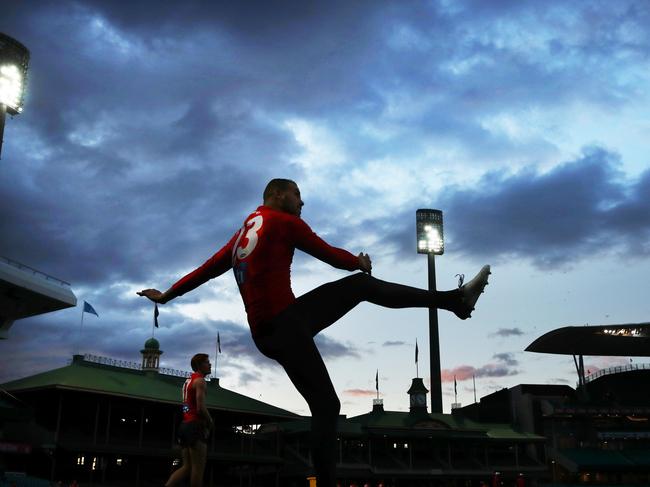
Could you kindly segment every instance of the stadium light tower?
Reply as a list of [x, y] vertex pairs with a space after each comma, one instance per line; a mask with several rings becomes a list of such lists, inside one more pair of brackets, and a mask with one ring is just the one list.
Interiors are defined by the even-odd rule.
[[6, 114], [16, 115], [22, 112], [23, 107], [28, 66], [30, 54], [28, 49], [18, 41], [0, 32], [0, 156], [1, 154]]
[[[416, 215], [417, 253], [428, 255], [428, 287], [430, 291], [436, 291], [435, 255], [442, 255], [444, 251], [443, 216], [442, 211], [434, 209], [417, 209]], [[432, 413], [442, 413], [442, 395], [439, 340], [437, 308], [429, 308], [429, 328], [431, 408]]]

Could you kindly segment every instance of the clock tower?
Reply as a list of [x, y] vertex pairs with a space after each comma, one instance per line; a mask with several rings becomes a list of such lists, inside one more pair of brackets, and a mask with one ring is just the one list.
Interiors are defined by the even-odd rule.
[[427, 413], [427, 408], [426, 395], [428, 391], [424, 385], [422, 378], [413, 378], [411, 386], [407, 392], [410, 397], [410, 412], [422, 412]]

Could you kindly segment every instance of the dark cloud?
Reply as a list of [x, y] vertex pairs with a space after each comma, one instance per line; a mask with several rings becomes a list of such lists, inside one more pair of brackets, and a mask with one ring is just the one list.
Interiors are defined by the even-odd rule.
[[[152, 176], [147, 180], [127, 182], [121, 174], [102, 176], [100, 187], [95, 176], [76, 175], [76, 182], [67, 181], [68, 175], [53, 167], [46, 170], [42, 181], [20, 181], [17, 173], [7, 172], [0, 181], [0, 189], [6, 197], [0, 210], [0, 232], [5, 236], [0, 244], [0, 253], [24, 262], [79, 285], [120, 280], [144, 280], [162, 269], [173, 272], [179, 268], [198, 265], [220, 247], [238, 227], [247, 213], [242, 208], [253, 209], [258, 203], [263, 180], [253, 180], [235, 168], [206, 167], [202, 169], [186, 169], [160, 177]], [[216, 211], [219, 215], [218, 222], [208, 218]]]
[[614, 248], [626, 252], [647, 252], [648, 248], [639, 248], [638, 242], [645, 240], [650, 231], [649, 204], [637, 196], [647, 182], [648, 174], [644, 174], [638, 181], [628, 184], [618, 170], [618, 156], [601, 149], [595, 148], [587, 151], [578, 159], [561, 165], [544, 174], [529, 169], [510, 176], [492, 173], [485, 176], [477, 188], [470, 190], [448, 191], [444, 198], [449, 220], [464, 222], [456, 227], [453, 236], [455, 248], [464, 253], [477, 256], [511, 256], [529, 258], [539, 266], [556, 266], [576, 261], [586, 256]]
[[[488, 120], [506, 110], [536, 110], [579, 102], [609, 110], [638, 101], [626, 70], [648, 60], [650, 10], [644, 2], [624, 1], [604, 8], [597, 2], [572, 7], [571, 16], [563, 13], [567, 2], [443, 2], [430, 4], [383, 2], [187, 2], [168, 4], [156, 1], [112, 2], [101, 0], [32, 1], [3, 3], [0, 30], [28, 45], [32, 55], [25, 113], [7, 122], [0, 172], [0, 253], [67, 281], [101, 313], [99, 321], [89, 316], [84, 325], [93, 352], [133, 360], [149, 332], [150, 316], [140, 300], [128, 297], [131, 282], [163, 288], [218, 250], [260, 200], [261, 188], [273, 176], [309, 179], [314, 171], [295, 162], [304, 148], [283, 123], [292, 118], [311, 120], [336, 133], [351, 161], [394, 159], [404, 162], [428, 151], [437, 140], [461, 146], [481, 163], [521, 159], [531, 153], [548, 157], [557, 149], [541, 136], [524, 142], [493, 130]], [[650, 170], [633, 181], [623, 179], [616, 154], [597, 147], [545, 173], [532, 166], [515, 173], [491, 172], [472, 187], [449, 187], [433, 201], [424, 189], [414, 190], [407, 205], [394, 208], [391, 218], [336, 219], [336, 229], [329, 228], [336, 209], [362, 208], [369, 200], [382, 202], [382, 189], [354, 192], [341, 188], [358, 163], [347, 161], [329, 174], [329, 185], [307, 202], [314, 229], [327, 228], [333, 244], [357, 248], [360, 230], [380, 237], [377, 246], [414, 255], [413, 207], [436, 205], [444, 210], [449, 247], [472, 258], [526, 258], [541, 267], [565, 265], [608, 248], [631, 256], [650, 255]], [[170, 305], [164, 308], [159, 335], [169, 365], [185, 369], [184, 357], [220, 329], [225, 350], [219, 366], [252, 381], [234, 357], [271, 366], [255, 349], [245, 326], [234, 322], [189, 320]], [[52, 366], [69, 347], [78, 314], [63, 312], [19, 322], [12, 331], [12, 346], [5, 360], [19, 363], [2, 369], [17, 373]], [[325, 357], [360, 356], [356, 347], [322, 336], [317, 339]], [[185, 304], [218, 293], [237, 293], [229, 276], [182, 299]], [[513, 372], [502, 361], [480, 372], [486, 375]], [[50, 344], [42, 357], [16, 351], [38, 348], [39, 341]], [[366, 129], [374, 123], [385, 135], [374, 138]]]
[[[586, 148], [579, 158], [559, 165], [545, 173], [530, 167], [512, 174], [493, 172], [486, 174], [478, 184], [470, 189], [450, 187], [442, 193], [435, 206], [444, 210], [446, 245], [456, 252], [482, 260], [524, 258], [542, 268], [563, 266], [600, 253], [617, 252], [631, 257], [650, 255], [650, 203], [642, 195], [650, 189], [650, 170], [643, 173], [635, 180], [627, 180], [619, 169], [620, 161], [617, 155], [601, 148]], [[412, 252], [415, 244], [413, 214], [410, 210], [389, 219], [363, 224], [384, 237], [383, 244], [392, 246], [398, 253]]]
[[360, 356], [358, 349], [351, 344], [347, 343], [343, 343], [329, 337], [321, 333], [315, 337], [315, 342], [324, 358], [331, 358], [348, 357], [359, 358]]
[[[4, 19], [34, 52], [33, 94], [45, 97], [56, 91], [56, 103], [47, 102], [51, 116], [39, 117], [51, 132], [58, 126], [59, 140], [64, 140], [67, 125], [95, 118], [98, 113], [112, 113], [107, 107], [120, 107], [124, 116], [133, 115], [134, 107], [160, 112], [163, 105], [171, 110], [186, 105], [196, 113], [187, 125], [198, 130], [165, 131], [171, 139], [191, 132], [192, 144], [180, 144], [186, 152], [205, 145], [205, 136], [215, 135], [208, 106], [257, 106], [269, 110], [307, 115], [331, 114], [336, 122], [354, 115], [376, 115], [390, 110], [396, 92], [408, 94], [406, 99], [418, 99], [421, 93], [444, 93], [433, 106], [399, 118], [412, 151], [421, 150], [423, 132], [458, 138], [471, 138], [478, 154], [488, 146], [497, 151], [506, 140], [495, 138], [471, 117], [503, 107], [528, 106], [533, 92], [538, 103], [557, 103], [559, 96], [605, 100], [624, 98], [627, 92], [611, 77], [612, 49], [624, 48], [630, 57], [646, 55], [643, 38], [634, 43], [613, 27], [623, 21], [647, 37], [647, 8], [608, 9], [608, 15], [596, 14], [589, 8], [577, 9], [577, 17], [585, 22], [582, 43], [571, 42], [575, 27], [566, 15], [546, 3], [542, 9], [532, 2], [477, 9], [473, 4], [453, 15], [434, 5], [346, 2], [311, 3], [285, 9], [263, 2], [243, 4], [187, 2], [181, 7], [151, 2], [125, 3], [90, 1], [39, 2], [27, 11], [23, 5], [13, 6]], [[550, 35], [536, 57], [526, 58], [509, 28], [513, 18], [539, 31], [541, 38], [550, 24]], [[48, 23], [59, 27], [43, 42], [43, 27]], [[566, 66], [549, 68], [548, 58], [569, 60]], [[447, 65], [470, 65], [473, 69], [451, 71]], [[590, 29], [595, 17], [603, 26], [599, 29]], [[474, 35], [486, 26], [491, 35]], [[581, 62], [587, 54], [595, 61], [588, 64]], [[369, 149], [377, 146], [375, 141], [363, 145]], [[62, 30], [72, 42], [63, 42]], [[84, 117], [68, 116], [85, 111]], [[160, 148], [171, 146], [159, 140]], [[607, 45], [609, 50], [593, 48]]]
[[514, 357], [513, 353], [499, 353], [493, 355], [493, 358], [499, 361], [504, 363], [509, 366], [514, 366], [518, 365], [518, 362]]
[[[2, 361], [0, 382], [65, 365], [73, 353], [89, 354], [140, 363], [141, 359], [140, 350], [153, 331], [153, 308], [142, 304], [142, 298], [125, 299], [112, 297], [101, 299], [97, 296], [97, 300], [90, 301], [100, 317], [89, 314], [84, 315], [83, 330], [80, 325], [81, 307], [16, 321], [10, 331], [11, 339], [0, 341]], [[260, 353], [253, 342], [248, 327], [231, 321], [190, 319], [179, 313], [174, 306], [167, 305], [161, 308], [159, 319], [160, 327], [155, 330], [155, 337], [159, 340], [163, 354], [161, 358], [161, 367], [190, 370], [189, 362], [192, 355], [199, 352], [208, 353], [213, 359], [217, 377], [234, 376], [240, 385], [261, 380], [259, 373], [251, 372], [252, 368], [258, 371], [268, 370], [281, 372], [280, 366]], [[320, 335], [315, 339], [325, 360], [343, 357], [359, 357], [359, 353], [353, 346], [345, 344], [324, 335]], [[222, 352], [215, 361], [217, 331], [219, 332]], [[47, 343], [47, 347], [42, 348], [42, 343]]]
[[[191, 66], [170, 65], [169, 59], [182, 55], [172, 49], [164, 53], [138, 43], [138, 39], [118, 31], [94, 11], [94, 5], [74, 2], [45, 2], [30, 12], [14, 8], [5, 18], [26, 37], [19, 36], [32, 50], [28, 110], [8, 126], [7, 135], [13, 135], [10, 153], [6, 143], [0, 187], [4, 197], [0, 212], [0, 252], [81, 286], [117, 280], [145, 280], [164, 267], [169, 272], [195, 265], [218, 249], [260, 199], [261, 188], [274, 172], [288, 167], [282, 156], [291, 153], [292, 140], [255, 113], [255, 108], [236, 96], [230, 101], [221, 94], [222, 87], [206, 82], [198, 90], [188, 88], [186, 72], [192, 72]], [[211, 72], [204, 72], [206, 80], [213, 79]], [[257, 163], [263, 153], [265, 165]], [[167, 262], [158, 260], [163, 251]], [[42, 32], [46, 19], [51, 25]], [[14, 135], [12, 123], [19, 129]]]
[[[478, 152], [497, 154], [510, 143], [478, 126], [474, 117], [508, 101], [528, 100], [531, 91], [549, 90], [547, 98], [557, 104], [557, 93], [585, 94], [585, 85], [559, 90], [557, 85], [577, 76], [570, 69], [541, 74], [530, 69], [546, 69], [543, 60], [531, 67], [516, 56], [514, 44], [502, 46], [475, 37], [459, 43], [474, 22], [483, 22], [471, 2], [452, 12], [443, 7], [356, 2], [312, 3], [284, 10], [260, 1], [246, 5], [188, 2], [181, 7], [162, 6], [157, 2], [60, 1], [11, 4], [0, 22], [1, 29], [21, 39], [33, 51], [26, 112], [8, 123], [5, 168], [0, 185], [4, 197], [0, 212], [0, 252], [81, 286], [119, 280], [146, 280], [162, 272], [170, 276], [207, 258], [236, 228], [248, 210], [255, 208], [264, 182], [277, 173], [303, 173], [291, 160], [297, 150], [295, 141], [272, 120], [273, 116], [330, 116], [333, 124], [387, 110], [391, 93], [400, 92], [416, 98], [423, 90], [444, 92], [438, 104], [399, 121], [411, 133], [401, 146], [418, 153], [424, 131], [471, 142]], [[584, 169], [572, 175], [584, 183], [575, 187], [569, 164], [549, 175], [529, 170], [513, 176], [488, 175], [478, 188], [449, 190], [440, 200], [449, 221], [463, 221], [463, 227], [449, 227], [457, 248], [473, 255], [512, 255], [528, 257], [541, 265], [568, 262], [609, 235], [598, 234], [598, 221], [628, 236], [627, 249], [647, 253], [636, 224], [648, 226], [643, 182], [628, 199], [614, 193], [625, 189], [613, 180], [612, 155], [600, 151], [575, 163]], [[600, 26], [581, 47], [620, 42], [606, 27], [624, 20], [640, 27], [647, 10], [633, 3], [605, 17], [585, 8], [578, 17], [598, 18]], [[393, 243], [407, 233], [411, 249], [411, 215], [405, 219], [363, 223]], [[439, 69], [446, 62], [461, 62], [477, 56], [498, 70], [495, 76], [470, 72], [453, 76]], [[490, 20], [524, 11], [545, 21], [545, 10], [525, 2], [488, 8]], [[377, 141], [355, 135], [348, 143], [371, 157], [384, 155], [395, 140]], [[552, 49], [566, 49], [560, 25]], [[601, 210], [613, 196], [620, 203], [615, 209]], [[640, 43], [624, 46], [632, 53], [642, 48]], [[341, 221], [341, 234], [354, 235]], [[610, 55], [602, 49], [591, 56]]]
[[492, 333], [489, 334], [489, 336], [507, 337], [512, 336], [519, 336], [524, 335], [524, 333], [520, 328], [516, 327], [514, 328], [499, 328], [496, 332]]
[[515, 368], [519, 362], [514, 358], [512, 353], [500, 353], [494, 355], [495, 363], [489, 363], [479, 367], [475, 367], [470, 365], [463, 365], [450, 369], [443, 369], [441, 372], [441, 378], [442, 382], [464, 381], [476, 377], [476, 378], [489, 377], [493, 378], [511, 376], [519, 374], [519, 370]]

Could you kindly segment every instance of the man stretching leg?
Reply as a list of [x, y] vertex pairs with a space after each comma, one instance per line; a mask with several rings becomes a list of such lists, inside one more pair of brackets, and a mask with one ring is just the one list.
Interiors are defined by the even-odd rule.
[[[335, 487], [337, 420], [340, 409], [340, 403], [322, 358], [314, 342], [315, 335], [335, 322], [361, 302], [366, 301], [389, 308], [438, 308], [451, 311], [461, 319], [469, 318], [477, 300], [487, 283], [490, 267], [485, 265], [474, 279], [458, 289], [450, 291], [429, 291], [388, 282], [371, 277], [371, 258], [362, 252], [356, 256], [343, 249], [332, 247], [315, 234], [300, 217], [303, 204], [297, 183], [284, 179], [274, 179], [268, 183], [263, 195], [264, 203], [245, 219], [244, 224], [223, 247], [202, 265], [181, 279], [164, 292], [151, 288], [137, 293], [159, 303], [165, 303], [192, 290], [232, 268], [244, 302], [253, 340], [262, 353], [280, 363], [297, 389], [307, 402], [312, 414], [312, 457], [319, 487]], [[340, 269], [362, 272], [323, 285], [298, 298], [294, 296], [290, 284], [290, 266], [296, 248]]]

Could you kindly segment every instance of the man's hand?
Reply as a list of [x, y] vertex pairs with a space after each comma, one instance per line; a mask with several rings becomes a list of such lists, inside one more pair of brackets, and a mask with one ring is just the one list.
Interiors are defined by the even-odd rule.
[[359, 267], [362, 271], [366, 273], [371, 274], [372, 270], [372, 265], [370, 257], [368, 254], [360, 253], [358, 255], [358, 259]]
[[146, 289], [136, 293], [140, 296], [146, 297], [152, 301], [158, 303], [163, 304], [167, 302], [168, 300], [164, 293], [160, 292], [159, 290], [153, 289]]

